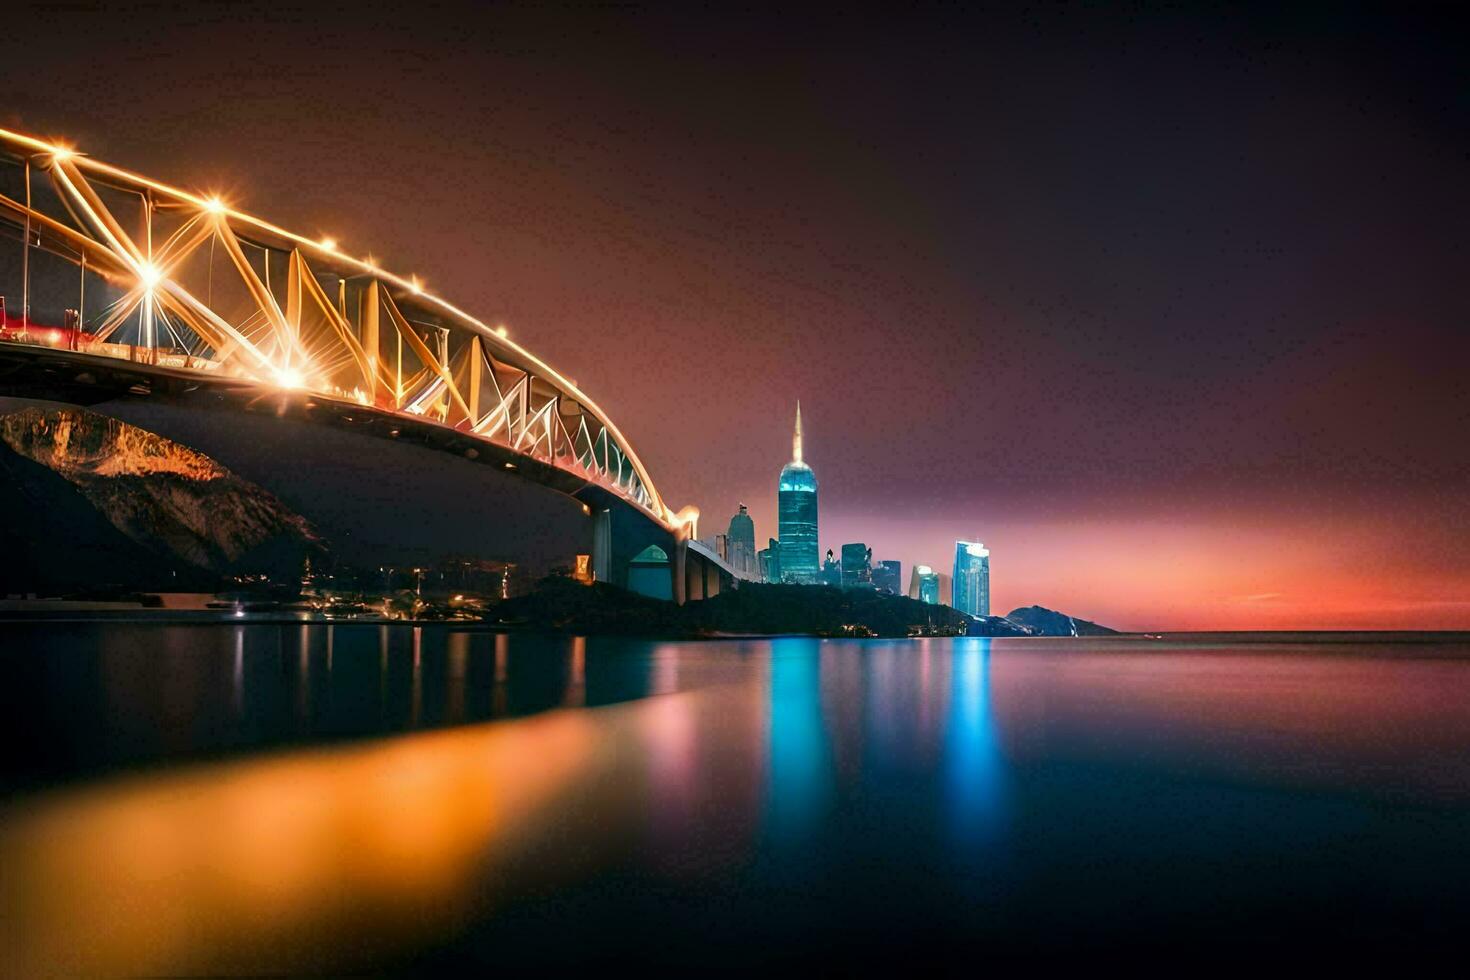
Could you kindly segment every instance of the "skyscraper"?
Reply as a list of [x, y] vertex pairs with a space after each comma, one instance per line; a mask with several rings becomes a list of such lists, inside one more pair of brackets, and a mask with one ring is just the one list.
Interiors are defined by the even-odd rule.
[[840, 557], [841, 565], [841, 584], [843, 588], [868, 588], [872, 586], [871, 550], [863, 543], [849, 543], [842, 546]]
[[990, 616], [990, 585], [989, 552], [981, 542], [956, 541], [956, 546], [953, 577], [953, 607], [961, 612], [977, 617]]
[[798, 401], [793, 442], [793, 460], [782, 469], [778, 486], [778, 528], [782, 573], [785, 580], [802, 583], [817, 583], [820, 578], [817, 537], [818, 527], [817, 481], [811, 469], [802, 459], [803, 446], [800, 408]]
[[915, 565], [913, 569], [909, 591], [909, 597], [931, 604], [940, 604], [939, 585], [939, 574], [928, 565]]
[[740, 503], [738, 513], [731, 518], [727, 534], [728, 562], [737, 575], [755, 580], [760, 577], [760, 571], [757, 565], [753, 519], [749, 515], [746, 505]]
[[881, 592], [886, 592], [896, 595], [902, 595], [901, 562], [893, 560], [884, 560], [872, 568], [872, 579], [874, 588]]

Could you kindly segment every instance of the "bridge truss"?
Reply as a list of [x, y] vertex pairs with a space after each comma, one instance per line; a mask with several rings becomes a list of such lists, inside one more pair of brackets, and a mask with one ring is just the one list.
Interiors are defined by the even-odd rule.
[[609, 489], [676, 531], [693, 522], [692, 508], [676, 514], [663, 503], [637, 455], [606, 416], [571, 382], [497, 330], [425, 291], [417, 279], [401, 277], [342, 252], [332, 240], [311, 240], [231, 208], [217, 197], [192, 194], [87, 157], [67, 147], [0, 128], [0, 341], [39, 344], [161, 368], [288, 389], [440, 424], [535, 458]]

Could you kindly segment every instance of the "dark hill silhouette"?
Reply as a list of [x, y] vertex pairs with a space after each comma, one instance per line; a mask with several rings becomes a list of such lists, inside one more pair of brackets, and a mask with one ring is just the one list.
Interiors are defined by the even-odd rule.
[[1076, 618], [1044, 607], [1033, 605], [1012, 610], [1005, 618], [1012, 622], [1027, 628], [1035, 635], [1052, 636], [1090, 636], [1117, 635], [1119, 631], [1085, 620]]
[[491, 616], [503, 624], [572, 632], [684, 636], [704, 636], [724, 634], [785, 634], [906, 636], [919, 629], [964, 636], [970, 619], [949, 607], [926, 604], [906, 597], [827, 587], [747, 583], [712, 598], [679, 606], [664, 600], [650, 599], [604, 583], [585, 586], [567, 578], [551, 577], [540, 581], [531, 593], [499, 603]]

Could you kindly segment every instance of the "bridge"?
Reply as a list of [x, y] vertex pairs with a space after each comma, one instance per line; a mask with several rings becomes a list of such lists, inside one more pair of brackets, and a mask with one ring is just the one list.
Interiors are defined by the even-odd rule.
[[[427, 290], [418, 277], [393, 274], [371, 259], [350, 257], [335, 241], [301, 236], [237, 209], [214, 194], [192, 193], [94, 159], [69, 146], [0, 128], [0, 395], [84, 405], [194, 447], [293, 503], [346, 538], [423, 553], [411, 514], [431, 512], [452, 528], [455, 547], [541, 569], [565, 565], [589, 577], [679, 600], [709, 596], [734, 583], [730, 567], [695, 542], [698, 511], [668, 507], [627, 438], [579, 387], [513, 339]], [[350, 471], [348, 489], [312, 495], [310, 478], [315, 471]], [[378, 512], [352, 516], [350, 497], [376, 494]]]

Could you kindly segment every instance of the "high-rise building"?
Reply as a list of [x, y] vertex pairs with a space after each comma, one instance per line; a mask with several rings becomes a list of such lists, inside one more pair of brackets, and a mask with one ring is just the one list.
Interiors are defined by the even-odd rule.
[[835, 559], [833, 551], [829, 547], [822, 565], [820, 580], [822, 584], [834, 587], [842, 587], [842, 571], [840, 562]]
[[956, 545], [952, 585], [953, 595], [952, 606], [959, 611], [975, 617], [990, 616], [990, 581], [989, 552], [981, 542], [956, 541]]
[[783, 581], [782, 574], [780, 552], [780, 545], [777, 539], [770, 538], [768, 548], [760, 550], [757, 558], [760, 568], [762, 582], [767, 583], [779, 583]]
[[731, 518], [727, 534], [728, 562], [737, 575], [745, 578], [754, 579], [760, 577], [760, 570], [757, 565], [756, 555], [754, 525], [746, 506], [740, 503], [738, 513]]
[[909, 597], [931, 604], [940, 604], [939, 590], [940, 584], [940, 575], [929, 566], [925, 565], [915, 565], [912, 572], [909, 590]]
[[803, 460], [802, 430], [800, 409], [798, 401], [793, 442], [793, 459], [781, 471], [778, 487], [778, 531], [781, 548], [781, 569], [784, 580], [802, 583], [817, 583], [820, 579], [817, 538], [818, 526], [818, 484], [812, 470]]
[[892, 560], [884, 560], [872, 568], [872, 579], [874, 588], [881, 592], [886, 592], [896, 595], [902, 595], [901, 562]]
[[872, 570], [871, 565], [872, 551], [863, 543], [849, 543], [842, 546], [840, 559], [841, 565], [841, 584], [843, 588], [872, 588]]

